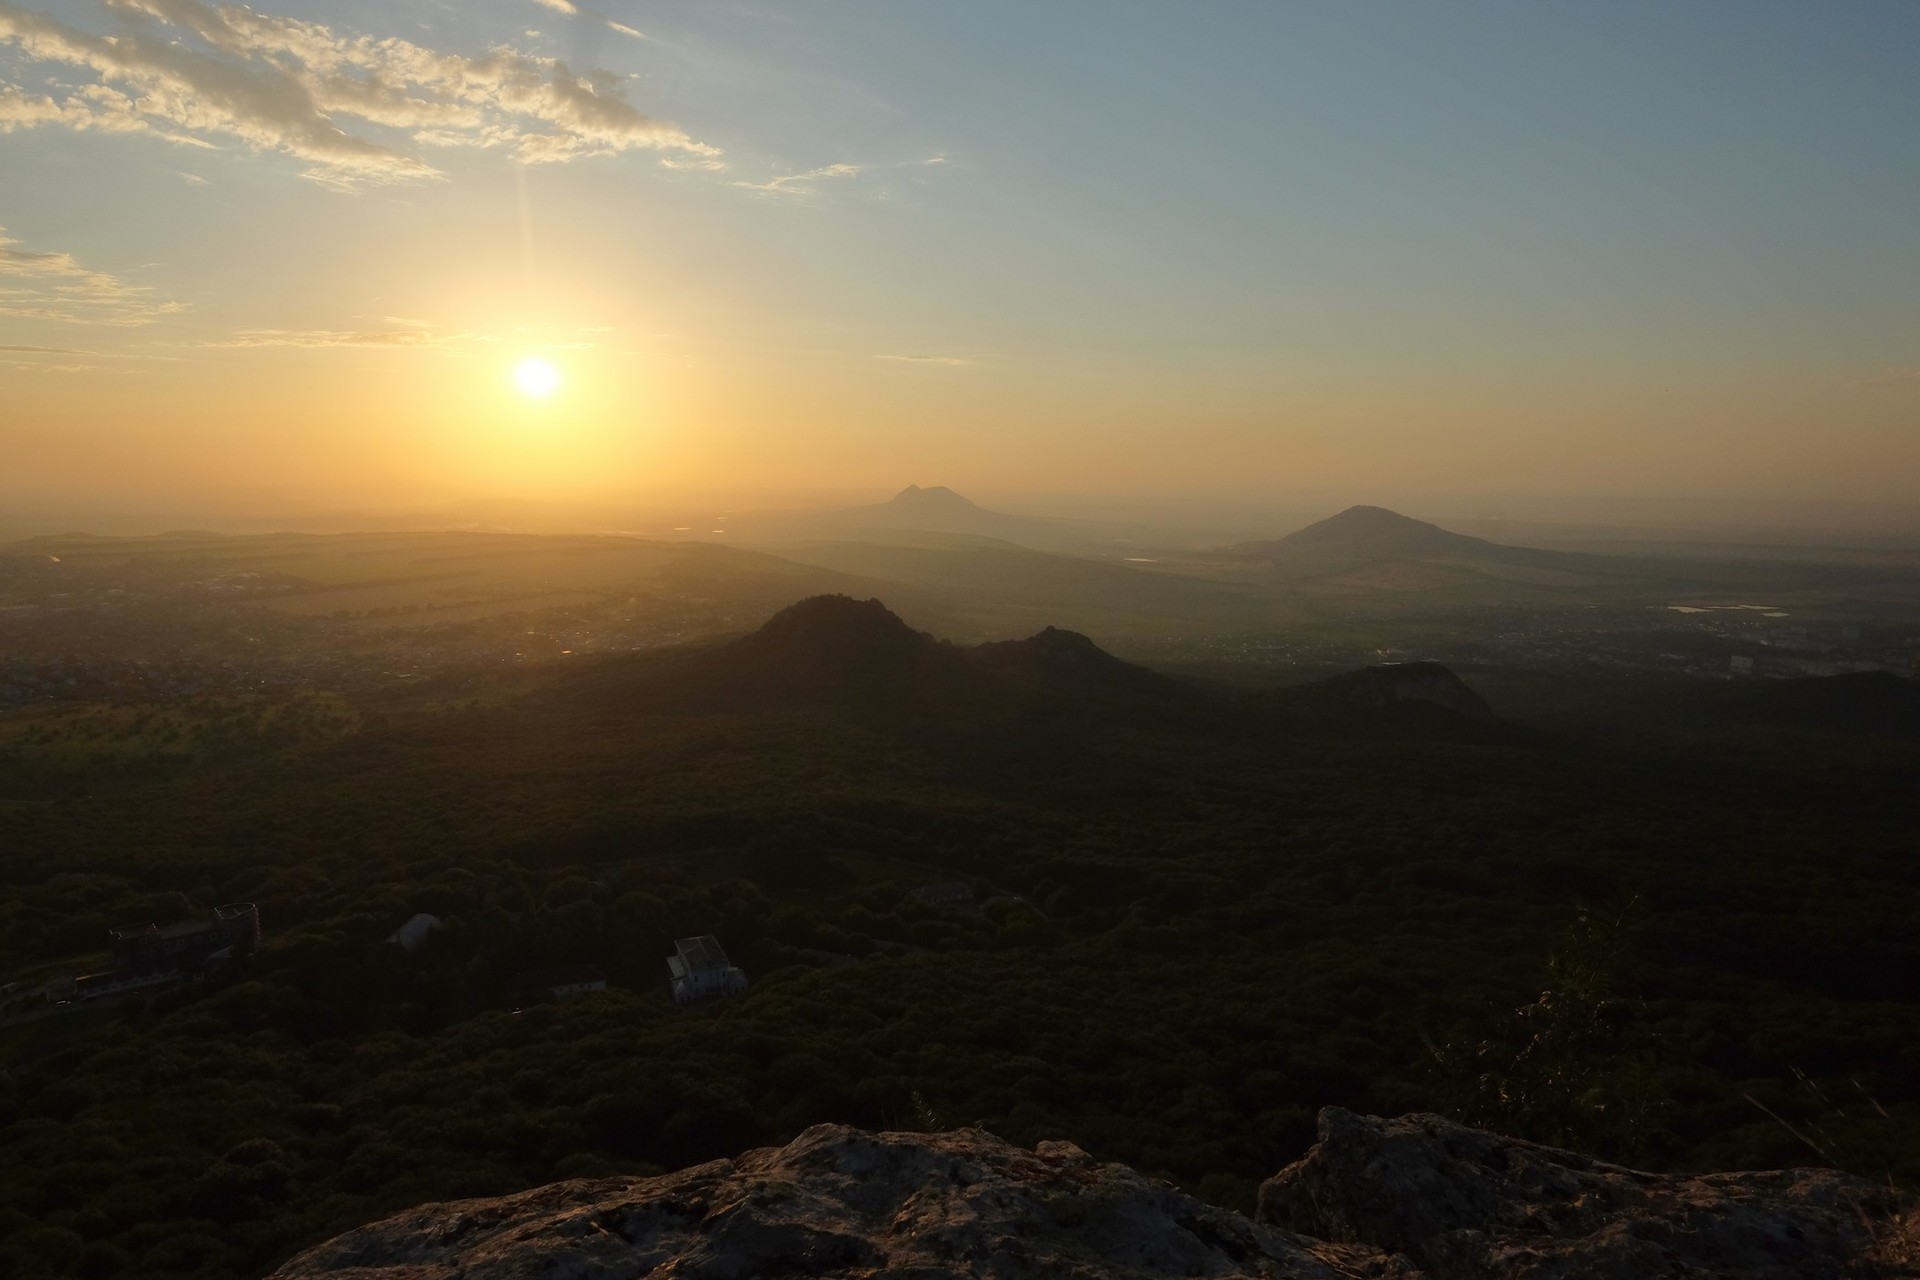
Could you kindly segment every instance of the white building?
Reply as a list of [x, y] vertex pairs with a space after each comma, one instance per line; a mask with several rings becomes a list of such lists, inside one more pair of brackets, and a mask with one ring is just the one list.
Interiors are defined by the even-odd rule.
[[429, 933], [442, 926], [443, 922], [436, 916], [426, 913], [417, 913], [385, 939], [386, 943], [398, 946], [411, 953], [419, 949]]
[[727, 995], [746, 989], [748, 983], [744, 971], [731, 964], [716, 938], [710, 935], [676, 940], [676, 955], [666, 957], [673, 999], [678, 1003], [687, 1004], [717, 996]]

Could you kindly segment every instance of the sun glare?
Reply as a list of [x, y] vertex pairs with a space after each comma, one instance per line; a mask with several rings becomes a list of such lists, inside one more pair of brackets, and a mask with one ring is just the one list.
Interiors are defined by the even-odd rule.
[[560, 370], [551, 362], [541, 357], [530, 357], [521, 361], [514, 369], [514, 381], [522, 393], [530, 397], [541, 399], [548, 397], [559, 388], [561, 381]]

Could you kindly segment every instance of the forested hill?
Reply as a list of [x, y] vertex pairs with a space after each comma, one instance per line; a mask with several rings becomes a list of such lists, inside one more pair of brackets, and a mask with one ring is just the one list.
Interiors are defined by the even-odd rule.
[[704, 709], [762, 709], [812, 703], [962, 721], [1039, 714], [1149, 723], [1174, 716], [1194, 727], [1233, 731], [1301, 719], [1360, 728], [1400, 716], [1416, 704], [1433, 719], [1491, 720], [1485, 704], [1439, 663], [1374, 668], [1299, 687], [1282, 694], [1250, 697], [1222, 688], [1182, 681], [1114, 657], [1085, 635], [1052, 627], [1020, 640], [961, 647], [916, 631], [877, 600], [826, 595], [805, 599], [780, 611], [753, 633], [720, 643], [590, 661], [556, 685], [554, 696], [586, 706], [631, 712]]
[[1130, 697], [1142, 703], [1204, 699], [1202, 692], [1107, 654], [1086, 637], [1050, 627], [1029, 639], [970, 647], [956, 646], [912, 629], [879, 600], [829, 595], [807, 598], [778, 612], [756, 631], [729, 641], [668, 652], [600, 660], [566, 681], [574, 696], [591, 701], [620, 699], [633, 706], [764, 706], [813, 701], [962, 715], [1012, 712], [1045, 699]]

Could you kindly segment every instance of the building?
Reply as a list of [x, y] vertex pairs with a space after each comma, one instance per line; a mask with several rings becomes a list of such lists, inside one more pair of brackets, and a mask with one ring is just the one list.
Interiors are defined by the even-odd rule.
[[546, 999], [558, 1000], [582, 993], [605, 990], [608, 984], [604, 972], [590, 963], [517, 973], [513, 981], [513, 994], [518, 1004], [537, 1003]]
[[248, 955], [259, 947], [261, 933], [257, 907], [249, 902], [219, 906], [211, 919], [180, 921], [164, 926], [148, 923], [109, 931], [113, 973], [122, 977], [192, 972], [232, 957]]
[[714, 997], [728, 995], [746, 989], [748, 982], [743, 970], [732, 965], [716, 938], [710, 935], [676, 940], [676, 954], [667, 958], [672, 996], [677, 1003], [687, 1004]]

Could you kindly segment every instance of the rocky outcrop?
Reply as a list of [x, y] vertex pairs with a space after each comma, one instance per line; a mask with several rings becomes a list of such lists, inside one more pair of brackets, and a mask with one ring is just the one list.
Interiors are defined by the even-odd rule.
[[572, 1181], [500, 1199], [429, 1205], [306, 1251], [275, 1273], [277, 1280], [519, 1280], [602, 1280], [650, 1276], [688, 1280], [755, 1280], [759, 1277], [936, 1278], [1263, 1277], [1279, 1280], [1395, 1279], [1410, 1274], [1372, 1250], [1305, 1240], [1211, 1206], [1120, 1165], [1098, 1163], [1069, 1143], [1045, 1142], [1029, 1153], [976, 1129], [943, 1134], [871, 1133], [826, 1124], [808, 1130], [783, 1149], [763, 1149], [657, 1178]]
[[1045, 1142], [1029, 1153], [976, 1129], [943, 1134], [869, 1133], [840, 1126], [815, 1126], [784, 1148], [760, 1150], [660, 1177], [571, 1181], [497, 1199], [430, 1205], [344, 1235], [298, 1256], [275, 1273], [276, 1280], [628, 1280], [752, 1280], [759, 1277], [826, 1277], [869, 1280], [1216, 1277], [1272, 1280], [1530, 1280], [1629, 1277], [1889, 1277], [1906, 1274], [1888, 1247], [1900, 1228], [1890, 1196], [1861, 1181], [1821, 1170], [1673, 1177], [1644, 1174], [1417, 1115], [1387, 1122], [1332, 1109], [1322, 1114], [1319, 1145], [1263, 1187], [1258, 1222], [1203, 1203], [1120, 1165], [1099, 1163], [1069, 1143]]
[[1689, 1280], [1816, 1280], [1916, 1274], [1903, 1266], [1900, 1208], [1886, 1188], [1833, 1171], [1808, 1169], [1681, 1176], [1649, 1174], [1463, 1126], [1429, 1114], [1381, 1120], [1329, 1107], [1320, 1116], [1318, 1143], [1301, 1159], [1262, 1186], [1258, 1215], [1261, 1222], [1335, 1241], [1362, 1244], [1402, 1257], [1436, 1280], [1504, 1280], [1685, 1278]]

